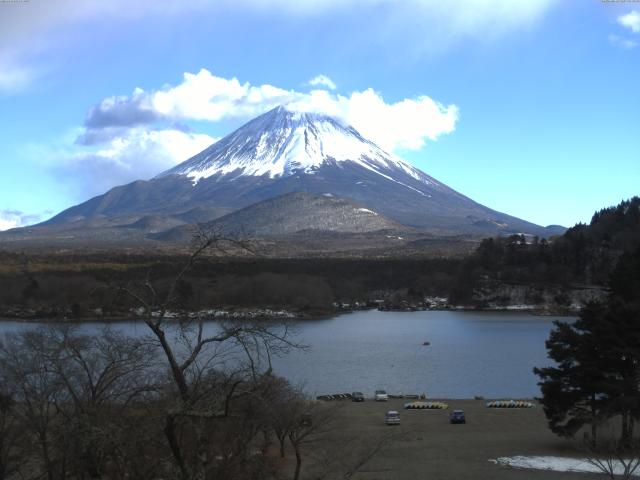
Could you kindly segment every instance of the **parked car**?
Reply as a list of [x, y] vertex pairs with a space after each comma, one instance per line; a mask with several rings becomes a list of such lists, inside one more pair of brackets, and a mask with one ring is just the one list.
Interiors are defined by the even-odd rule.
[[398, 412], [399, 411], [391, 410], [386, 412], [385, 417], [385, 423], [388, 425], [399, 425], [400, 423], [400, 416]]
[[453, 424], [465, 424], [466, 422], [465, 414], [463, 410], [453, 410], [450, 415], [450, 423]]
[[365, 400], [364, 394], [361, 392], [353, 392], [351, 397], [353, 402], [364, 402]]
[[374, 394], [374, 397], [375, 401], [388, 401], [388, 395], [385, 390], [376, 390]]

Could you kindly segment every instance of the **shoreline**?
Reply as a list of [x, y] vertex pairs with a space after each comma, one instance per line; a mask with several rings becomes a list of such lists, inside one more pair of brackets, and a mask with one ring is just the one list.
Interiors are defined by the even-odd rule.
[[[572, 317], [579, 314], [579, 308], [570, 308], [562, 309], [539, 306], [525, 305], [514, 305], [502, 307], [444, 306], [433, 308], [381, 308], [373, 306], [345, 308], [338, 308], [332, 311], [320, 311], [314, 312], [266, 308], [241, 309], [227, 308], [184, 312], [191, 317], [204, 316], [206, 321], [261, 320], [323, 320], [346, 314], [362, 311], [377, 310], [383, 312], [409, 313], [423, 311], [493, 312], [498, 313], [527, 313], [531, 315], [544, 317], [549, 316]], [[113, 315], [104, 315], [94, 312], [90, 315], [75, 316], [68, 311], [66, 315], [61, 312], [54, 311], [9, 309], [11, 310], [0, 310], [0, 322], [9, 321], [29, 323], [66, 323], [70, 324], [93, 323], [116, 323], [136, 321], [143, 321], [141, 317], [143, 312], [129, 312]], [[166, 316], [167, 320], [177, 318], [177, 314], [173, 313]]]

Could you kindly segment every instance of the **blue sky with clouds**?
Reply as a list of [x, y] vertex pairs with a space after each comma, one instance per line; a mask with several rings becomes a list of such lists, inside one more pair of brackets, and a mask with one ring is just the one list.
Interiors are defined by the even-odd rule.
[[32, 0], [22, 3], [0, 3], [0, 229], [40, 220], [119, 184], [150, 177], [183, 160], [256, 115], [282, 102], [298, 102], [306, 108], [339, 115], [373, 140], [471, 198], [490, 207], [537, 223], [570, 225], [589, 220], [593, 211], [640, 193], [640, 3], [594, 0], [460, 0], [453, 2], [426, 0], [221, 0], [113, 1]]

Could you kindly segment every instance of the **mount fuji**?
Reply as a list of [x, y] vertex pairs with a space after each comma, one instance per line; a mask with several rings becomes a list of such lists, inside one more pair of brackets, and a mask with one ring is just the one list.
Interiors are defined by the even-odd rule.
[[[549, 227], [545, 228], [488, 208], [457, 192], [365, 138], [354, 128], [331, 116], [297, 111], [285, 106], [280, 106], [254, 119], [193, 157], [147, 181], [138, 181], [118, 187], [64, 211], [38, 226], [21, 229], [24, 236], [30, 233], [81, 231], [107, 229], [118, 239], [128, 237], [124, 232], [138, 231], [145, 238], [174, 238], [161, 233], [195, 223], [230, 225], [251, 231], [251, 224], [258, 220], [251, 212], [274, 219], [273, 235], [282, 235], [299, 231], [359, 232], [389, 229], [403, 230], [435, 236], [468, 235], [475, 237], [514, 233], [527, 233], [545, 237], [563, 231]], [[262, 222], [259, 234], [269, 237], [270, 231]]]

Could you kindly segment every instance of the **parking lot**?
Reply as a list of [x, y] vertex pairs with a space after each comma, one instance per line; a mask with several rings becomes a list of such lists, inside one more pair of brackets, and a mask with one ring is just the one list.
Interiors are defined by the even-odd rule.
[[[450, 407], [446, 410], [404, 410], [403, 405], [407, 400], [392, 399], [387, 402], [376, 402], [368, 400], [362, 403], [345, 401], [340, 409], [340, 435], [361, 435], [363, 439], [382, 438], [394, 431], [393, 438], [366, 466], [356, 478], [369, 479], [525, 479], [529, 480], [580, 479], [598, 478], [589, 474], [563, 473], [529, 470], [519, 470], [497, 465], [488, 460], [499, 457], [521, 455], [578, 456], [574, 443], [559, 438], [548, 430], [543, 410], [540, 406], [528, 409], [490, 409], [485, 407], [485, 400], [444, 400]], [[402, 421], [398, 427], [385, 425], [385, 413], [389, 410], [399, 410]], [[449, 423], [449, 414], [454, 409], [463, 409], [466, 415], [466, 424], [453, 425]]]

